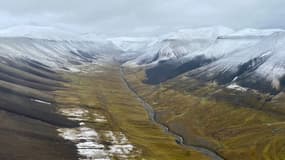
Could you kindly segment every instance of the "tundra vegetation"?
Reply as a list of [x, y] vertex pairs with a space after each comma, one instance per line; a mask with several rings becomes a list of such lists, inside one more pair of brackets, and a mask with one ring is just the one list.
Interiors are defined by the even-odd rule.
[[254, 160], [284, 159], [285, 155], [285, 136], [284, 109], [282, 101], [284, 94], [282, 93], [276, 96], [259, 92], [255, 90], [242, 90], [232, 89], [222, 85], [219, 85], [213, 82], [202, 82], [197, 79], [189, 77], [186, 73], [157, 85], [150, 85], [143, 83], [147, 78], [144, 69], [125, 68], [126, 78], [140, 96], [152, 105], [157, 115], [158, 121], [169, 127], [170, 129], [184, 137], [186, 144], [206, 147], [216, 152], [226, 159], [237, 160], [243, 159]]

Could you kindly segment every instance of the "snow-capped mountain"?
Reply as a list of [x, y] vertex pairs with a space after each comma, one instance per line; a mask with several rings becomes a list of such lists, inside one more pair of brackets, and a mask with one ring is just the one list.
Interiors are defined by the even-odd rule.
[[283, 88], [283, 77], [285, 74], [285, 64], [284, 66], [285, 58], [285, 32], [280, 31], [263, 38], [258, 42], [250, 46], [248, 46], [230, 53], [226, 53], [220, 58], [215, 61], [196, 70], [189, 74], [195, 76], [202, 77], [207, 80], [216, 80], [221, 83], [229, 83], [234, 82], [247, 87], [258, 89], [262, 86], [264, 90], [269, 90], [274, 89], [278, 90]]
[[148, 66], [146, 73], [149, 79], [145, 82], [157, 84], [174, 77], [182, 73], [188, 72], [187, 76], [207, 81], [216, 81], [221, 84], [230, 84], [232, 83], [246, 87], [268, 92], [274, 92], [283, 88], [285, 72], [285, 31], [280, 29], [256, 30], [258, 29], [246, 29], [235, 32], [229, 29], [223, 28], [201, 29], [172, 33], [150, 44], [148, 48], [144, 50], [145, 54], [138, 56], [136, 59], [128, 61], [123, 65], [128, 66]]
[[129, 65], [133, 66], [145, 64], [155, 64], [159, 62], [159, 61], [163, 61], [171, 59], [179, 59], [179, 58], [197, 51], [208, 47], [215, 42], [216, 39], [220, 36], [234, 32], [233, 30], [225, 27], [210, 27], [206, 28], [188, 29], [179, 30], [179, 31], [164, 35], [151, 42], [142, 50], [140, 52], [144, 53], [144, 54], [129, 62], [124, 65]]
[[71, 69], [74, 64], [79, 64], [91, 61], [103, 56], [103, 54], [109, 54], [120, 53], [120, 50], [110, 41], [104, 39], [98, 38], [93, 37], [94, 41], [87, 39], [79, 33], [56, 27], [48, 26], [42, 26], [23, 25], [19, 26], [15, 26], [3, 29], [0, 29], [0, 53], [1, 57], [12, 59], [28, 59], [37, 61], [46, 65], [51, 66], [55, 69], [69, 68]]
[[285, 31], [280, 29], [268, 29], [264, 30], [252, 29], [245, 29], [237, 31], [224, 27], [214, 27], [190, 29], [184, 29], [157, 37], [123, 37], [105, 38], [94, 33], [80, 34], [63, 29], [47, 26], [16, 26], [0, 30], [0, 49], [1, 57], [12, 59], [28, 59], [35, 60], [58, 69], [69, 68], [73, 65], [92, 61], [99, 57], [103, 57], [107, 54], [117, 54], [113, 57], [128, 66], [134, 67], [147, 66], [146, 74], [150, 83], [159, 83], [186, 72], [188, 76], [207, 81], [215, 81], [221, 84], [226, 85], [233, 83], [239, 85], [263, 91], [274, 91], [283, 89], [285, 84], [285, 52]]
[[81, 41], [83, 42], [75, 41], [77, 42], [71, 41], [59, 41], [38, 39], [24, 38], [0, 38], [0, 53], [1, 57], [5, 57], [11, 59], [19, 58], [22, 59], [29, 59], [33, 60], [38, 61], [46, 65], [51, 66], [55, 69], [58, 69], [70, 66], [74, 64], [78, 64], [86, 62], [89, 62], [98, 58], [104, 54], [112, 54], [118, 52], [113, 46], [112, 44], [108, 45], [91, 42]]

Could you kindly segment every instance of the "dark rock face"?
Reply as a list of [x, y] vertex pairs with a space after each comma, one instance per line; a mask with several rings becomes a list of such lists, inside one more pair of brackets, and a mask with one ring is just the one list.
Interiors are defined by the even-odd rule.
[[207, 59], [206, 57], [202, 56], [198, 56], [186, 62], [182, 63], [181, 63], [176, 60], [172, 60], [160, 62], [155, 67], [147, 69], [146, 72], [147, 78], [148, 79], [143, 82], [150, 84], [158, 84], [166, 81], [177, 76], [186, 72], [202, 66], [208, 64], [214, 60], [212, 59]]
[[250, 74], [252, 75], [245, 76], [241, 78], [238, 82], [238, 84], [244, 87], [251, 88], [249, 89], [254, 89], [264, 93], [269, 93], [274, 95], [279, 93], [280, 91], [280, 89], [276, 88], [273, 87], [271, 83], [266, 79], [255, 74]]
[[279, 79], [280, 81], [281, 88], [284, 90], [285, 86], [285, 75], [283, 76]]

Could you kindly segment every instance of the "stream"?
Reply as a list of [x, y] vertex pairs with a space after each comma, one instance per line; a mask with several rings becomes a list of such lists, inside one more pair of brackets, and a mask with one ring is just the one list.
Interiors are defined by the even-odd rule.
[[152, 106], [143, 100], [143, 98], [138, 95], [137, 92], [136, 92], [125, 78], [123, 69], [124, 68], [120, 67], [120, 72], [121, 78], [125, 85], [127, 87], [143, 106], [147, 112], [150, 120], [164, 130], [164, 132], [174, 137], [175, 137], [177, 144], [184, 146], [182, 147], [187, 147], [204, 154], [213, 160], [225, 160], [222, 157], [213, 151], [207, 148], [198, 146], [190, 145], [184, 143], [184, 138], [181, 136], [177, 134], [172, 131], [166, 126], [162, 124], [156, 120], [156, 115], [154, 111]]

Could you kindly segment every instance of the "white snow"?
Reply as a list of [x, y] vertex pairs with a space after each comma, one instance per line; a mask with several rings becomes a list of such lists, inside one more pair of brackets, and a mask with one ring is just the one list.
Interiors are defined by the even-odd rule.
[[232, 89], [244, 92], [248, 90], [248, 88], [242, 87], [234, 83], [229, 85], [225, 88]]
[[95, 118], [94, 121], [97, 122], [107, 122], [107, 120], [105, 116], [95, 113], [93, 114]]
[[82, 156], [83, 157], [79, 159], [85, 160], [90, 159], [98, 160], [96, 159], [110, 159], [107, 152], [105, 151], [104, 146], [104, 145], [98, 143], [99, 137], [98, 133], [93, 129], [86, 127], [80, 127], [78, 128], [62, 128], [58, 129], [59, 135], [65, 139], [76, 143], [76, 146], [78, 150], [78, 154]]
[[35, 102], [44, 104], [51, 105], [51, 103], [49, 102], [37, 99], [30, 99], [30, 100]]
[[128, 140], [126, 136], [121, 132], [115, 132], [115, 133], [111, 131], [106, 131], [105, 133], [105, 137], [107, 137], [113, 145], [109, 146], [109, 151], [111, 154], [115, 154], [119, 156], [120, 157], [127, 157], [125, 156], [129, 154], [134, 150], [134, 146], [128, 142]]
[[[78, 153], [81, 157], [80, 156], [80, 160], [88, 160], [92, 159], [97, 160], [101, 159], [108, 160], [112, 159], [113, 156], [124, 158], [122, 159], [127, 159], [135, 148], [128, 140], [126, 136], [121, 132], [105, 131], [101, 131], [97, 132], [95, 129], [88, 127], [88, 123], [91, 122], [103, 123], [107, 122], [106, 117], [101, 114], [94, 112], [92, 116], [90, 116], [91, 112], [86, 109], [78, 107], [71, 108], [59, 108], [58, 112], [68, 117], [69, 119], [79, 121], [81, 126], [77, 128], [59, 128], [58, 131], [60, 136], [67, 140], [69, 140], [75, 143], [77, 148]], [[105, 141], [107, 141], [111, 144], [106, 146], [100, 143], [103, 137]]]
[[236, 81], [238, 78], [238, 76], [237, 76], [233, 78], [232, 82]]
[[73, 67], [65, 67], [71, 72], [80, 72], [81, 70], [77, 68]]
[[110, 148], [110, 153], [117, 154], [119, 154], [123, 156], [127, 154], [130, 154], [134, 147], [132, 146], [134, 145], [129, 144], [125, 144], [127, 145], [111, 145]]
[[60, 114], [61, 113], [63, 115], [67, 116], [69, 120], [70, 119], [73, 120], [82, 121], [87, 120], [87, 114], [89, 113], [88, 110], [81, 108], [78, 107], [74, 108], [61, 108], [58, 110]]

